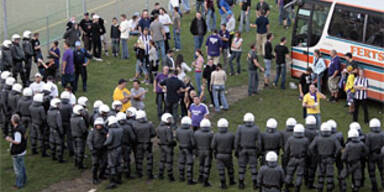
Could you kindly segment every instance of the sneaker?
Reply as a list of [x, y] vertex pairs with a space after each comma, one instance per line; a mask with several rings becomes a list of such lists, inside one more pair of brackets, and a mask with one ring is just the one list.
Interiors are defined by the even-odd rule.
[[212, 108], [215, 106], [213, 104], [209, 104], [209, 107]]
[[103, 60], [103, 59], [95, 57], [94, 60], [100, 62], [104, 61]]

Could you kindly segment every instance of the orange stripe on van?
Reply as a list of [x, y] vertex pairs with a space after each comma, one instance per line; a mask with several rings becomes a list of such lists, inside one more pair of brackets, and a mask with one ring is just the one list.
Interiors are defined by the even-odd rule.
[[371, 98], [381, 101], [384, 101], [384, 93], [380, 93], [375, 91], [368, 90], [367, 93], [368, 97]]
[[309, 63], [312, 63], [313, 61], [313, 56], [308, 55], [310, 56], [308, 56], [304, 54], [298, 52], [292, 51], [292, 58], [295, 59], [300, 60], [306, 62], [307, 62], [307, 58], [309, 59]]
[[[353, 59], [360, 62], [365, 63], [366, 63], [377, 66], [384, 67], [384, 61], [383, 63], [372, 61], [365, 59], [355, 56], [353, 56]], [[330, 54], [331, 51], [329, 50], [324, 49], [320, 49], [320, 51], [325, 53]], [[338, 53], [338, 56], [340, 57], [344, 57], [346, 56], [340, 53]]]

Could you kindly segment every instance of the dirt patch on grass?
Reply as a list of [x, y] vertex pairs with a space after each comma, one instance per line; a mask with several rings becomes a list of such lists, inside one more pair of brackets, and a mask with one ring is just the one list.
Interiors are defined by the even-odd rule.
[[41, 191], [44, 192], [74, 192], [81, 191], [85, 192], [90, 191], [94, 191], [96, 190], [96, 186], [92, 184], [92, 182], [91, 178], [92, 178], [90, 169], [83, 171], [80, 177], [70, 180], [65, 180], [51, 185], [47, 188]]

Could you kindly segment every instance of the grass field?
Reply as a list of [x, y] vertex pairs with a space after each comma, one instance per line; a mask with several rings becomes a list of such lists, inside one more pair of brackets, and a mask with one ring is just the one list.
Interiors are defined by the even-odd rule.
[[[230, 123], [230, 130], [234, 132], [238, 124], [242, 123], [242, 117], [245, 112], [253, 112], [256, 117], [256, 124], [260, 126], [263, 131], [265, 128], [265, 120], [272, 116], [278, 120], [280, 130], [284, 128], [285, 120], [291, 116], [297, 118], [299, 122], [303, 122], [301, 108], [301, 104], [298, 100], [297, 90], [266, 89], [256, 96], [248, 97], [230, 106], [229, 111], [216, 114], [212, 117], [213, 125], [216, 125], [216, 120], [221, 117], [227, 118]], [[104, 63], [92, 62], [89, 67], [88, 92], [86, 93], [78, 92], [77, 96], [86, 95], [92, 104], [96, 99], [100, 99], [109, 105], [112, 101], [112, 92], [120, 78], [130, 78], [134, 76], [135, 62], [133, 52], [131, 51], [129, 61], [122, 61], [118, 59], [110, 57], [104, 57]], [[39, 156], [31, 156], [29, 153], [26, 158], [26, 166], [28, 178], [28, 182], [26, 187], [20, 191], [39, 191], [46, 188], [50, 185], [60, 181], [73, 179], [81, 176], [81, 172], [74, 168], [72, 162], [64, 164], [58, 164], [52, 161], [48, 158], [42, 158]], [[218, 174], [216, 170], [215, 162], [213, 161], [210, 180], [213, 185], [211, 188], [204, 188], [200, 185], [188, 186], [184, 183], [176, 182], [170, 183], [166, 180], [162, 181], [158, 180], [148, 181], [144, 179], [137, 179], [128, 181], [124, 180], [124, 184], [114, 191], [219, 191], [218, 187], [219, 183]], [[9, 145], [5, 142], [1, 140], [0, 173], [0, 191], [11, 191], [15, 179], [13, 171], [11, 158], [7, 150]], [[352, 118], [346, 111], [343, 102], [332, 104], [325, 101], [321, 102], [322, 115], [322, 119], [325, 120], [330, 118], [337, 119], [340, 129], [345, 133]], [[189, 65], [193, 57], [193, 40], [189, 32], [189, 25], [193, 17], [193, 13], [183, 17], [182, 24], [182, 53]], [[275, 45], [282, 36], [290, 37], [290, 33], [291, 29], [285, 30], [278, 24], [277, 19], [278, 13], [275, 5], [272, 0], [267, 1], [273, 6], [270, 18], [271, 26], [271, 30], [276, 36], [274, 43]], [[245, 42], [243, 47], [242, 64], [243, 69], [246, 69], [246, 54], [249, 49], [249, 45], [255, 41], [255, 31], [254, 29], [249, 33], [242, 35]], [[146, 96], [147, 113], [150, 119], [157, 123], [154, 94], [150, 91]], [[228, 87], [235, 87], [243, 85], [247, 83], [247, 73], [243, 72], [240, 76], [230, 77], [228, 83]], [[379, 105], [371, 104], [369, 109], [372, 118], [375, 116], [383, 119]], [[155, 166], [154, 173], [157, 174], [158, 154], [158, 150], [155, 149]], [[95, 187], [99, 191], [103, 191], [108, 182], [104, 182], [100, 185]], [[175, 176], [177, 176], [177, 151], [174, 162], [175, 170]], [[246, 192], [251, 190], [249, 176], [246, 181], [247, 185]], [[251, 18], [252, 23], [255, 19], [255, 14], [254, 7], [252, 7]], [[237, 191], [237, 187], [231, 187], [226, 191]], [[363, 124], [363, 129], [366, 133], [369, 129]], [[370, 191], [368, 186], [360, 191]], [[86, 161], [89, 168], [90, 164], [89, 157]], [[196, 165], [195, 170], [195, 179], [198, 170]], [[239, 13], [239, 9], [237, 7], [234, 12]], [[237, 171], [237, 160], [235, 160], [235, 167]], [[297, 81], [292, 79], [288, 78], [288, 81]], [[132, 45], [133, 41], [128, 45]], [[310, 191], [306, 189], [302, 191]]]

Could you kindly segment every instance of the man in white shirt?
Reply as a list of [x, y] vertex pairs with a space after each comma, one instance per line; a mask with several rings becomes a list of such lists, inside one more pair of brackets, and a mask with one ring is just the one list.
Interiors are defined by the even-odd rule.
[[45, 84], [42, 80], [42, 75], [40, 73], [36, 73], [34, 77], [35, 77], [35, 81], [30, 85], [31, 90], [32, 88], [33, 94], [40, 93], [42, 92], [44, 84]]
[[48, 76], [47, 79], [47, 84], [49, 84], [51, 88], [50, 96], [54, 98], [57, 98], [59, 96], [58, 89], [57, 85], [54, 82], [54, 78], [52, 76]]
[[169, 42], [168, 42], [171, 36], [170, 35], [170, 27], [168, 26], [172, 25], [172, 21], [170, 17], [166, 12], [164, 8], [160, 8], [159, 13], [160, 11], [159, 17], [159, 21], [163, 26], [164, 31], [166, 36], [165, 41], [165, 52], [167, 53], [170, 48], [169, 46]]
[[127, 17], [125, 14], [121, 14], [120, 19], [121, 19], [121, 23], [120, 23], [119, 27], [121, 34], [120, 36], [122, 44], [122, 59], [128, 59], [129, 55], [128, 46], [129, 33], [131, 29], [131, 27], [129, 21], [128, 22]]

